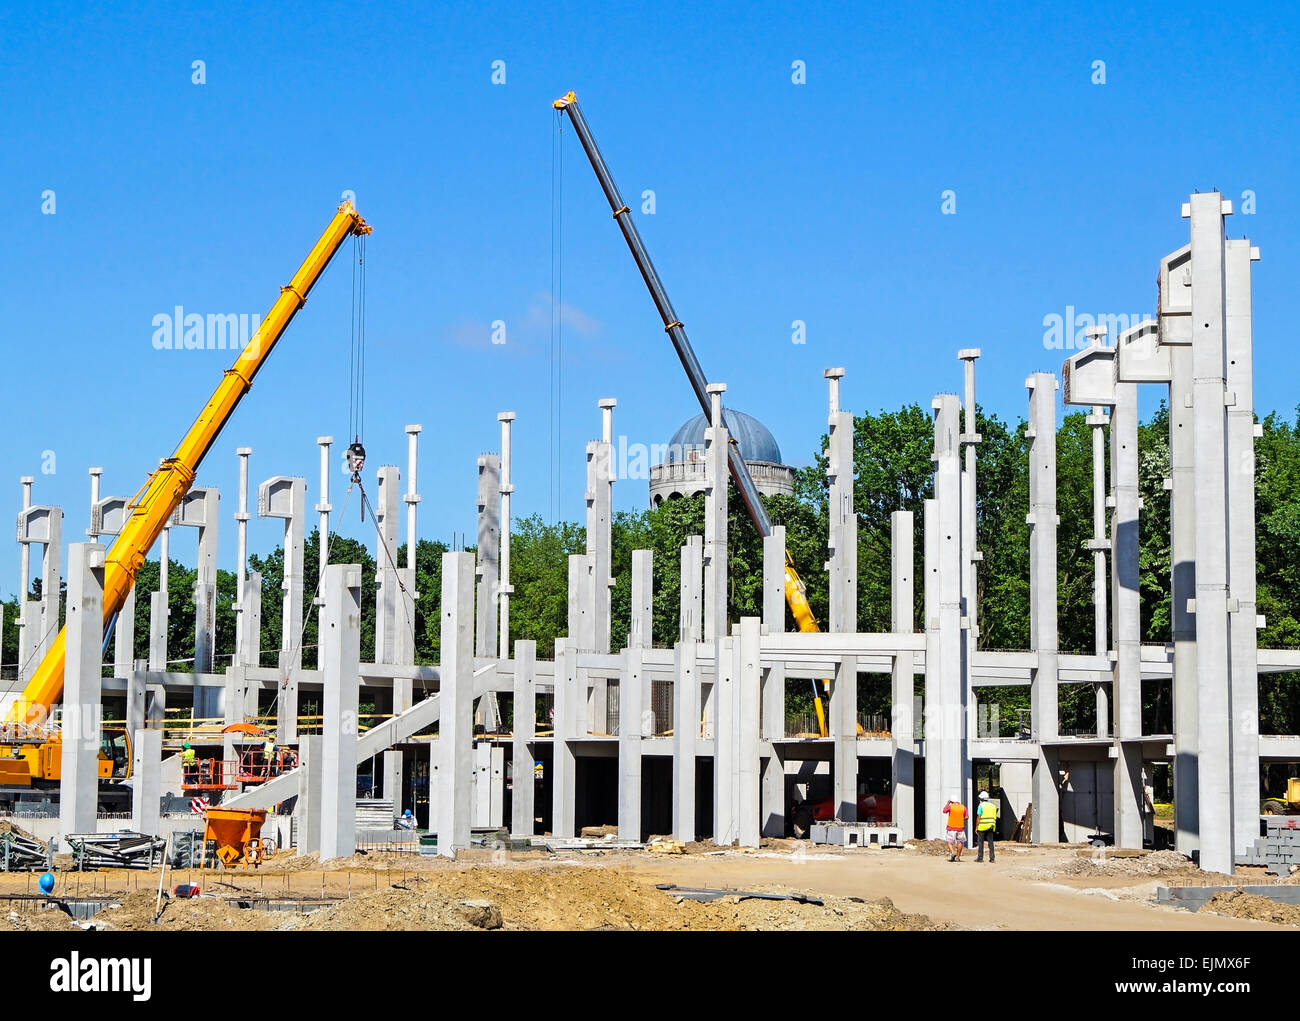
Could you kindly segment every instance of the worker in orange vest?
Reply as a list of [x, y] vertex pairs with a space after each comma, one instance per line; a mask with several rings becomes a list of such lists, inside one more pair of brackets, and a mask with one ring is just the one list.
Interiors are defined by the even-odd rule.
[[949, 861], [960, 861], [967, 841], [965, 829], [968, 811], [962, 802], [951, 800], [944, 804], [942, 811], [947, 815], [946, 830], [946, 840], [950, 853]]

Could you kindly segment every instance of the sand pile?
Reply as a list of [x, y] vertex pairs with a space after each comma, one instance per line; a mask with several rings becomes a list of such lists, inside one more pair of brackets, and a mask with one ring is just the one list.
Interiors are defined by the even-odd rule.
[[1294, 926], [1300, 925], [1300, 905], [1280, 903], [1263, 896], [1238, 890], [1217, 893], [1198, 910], [1207, 912], [1216, 913], [1240, 918]]

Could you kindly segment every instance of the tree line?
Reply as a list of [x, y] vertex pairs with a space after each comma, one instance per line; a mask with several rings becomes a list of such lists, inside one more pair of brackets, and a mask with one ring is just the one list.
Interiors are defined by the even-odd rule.
[[[932, 415], [915, 403], [896, 410], [856, 416], [854, 429], [855, 507], [858, 517], [858, 627], [866, 632], [890, 630], [890, 514], [897, 509], [914, 512], [916, 564], [922, 562], [924, 501], [932, 495]], [[977, 544], [984, 557], [977, 569], [980, 649], [1023, 649], [1029, 647], [1028, 446], [1023, 419], [1012, 425], [979, 409]], [[1256, 443], [1258, 610], [1268, 622], [1258, 635], [1261, 647], [1300, 648], [1300, 410], [1293, 421], [1269, 414]], [[1058, 594], [1060, 650], [1092, 653], [1094, 640], [1092, 529], [1092, 453], [1090, 429], [1082, 412], [1065, 415], [1057, 432]], [[704, 497], [700, 495], [668, 501], [656, 509], [615, 513], [612, 523], [612, 644], [625, 645], [629, 625], [632, 551], [654, 551], [654, 641], [669, 646], [678, 635], [680, 550], [689, 536], [703, 533]], [[532, 515], [512, 525], [511, 636], [537, 641], [539, 657], [551, 656], [555, 639], [567, 633], [567, 556], [586, 551], [585, 527]], [[1169, 495], [1163, 485], [1169, 473], [1168, 414], [1163, 406], [1139, 427], [1140, 553], [1143, 641], [1161, 643], [1170, 637]], [[807, 586], [812, 609], [823, 622], [828, 615], [827, 560], [828, 493], [824, 435], [815, 462], [795, 472], [794, 494], [764, 497], [771, 520], [787, 529], [787, 547]], [[728, 552], [728, 618], [762, 614], [762, 543], [732, 484]], [[415, 648], [417, 663], [437, 663], [443, 542], [420, 540], [416, 548]], [[194, 570], [172, 561], [169, 577], [169, 658], [173, 669], [190, 670], [194, 653]], [[249, 557], [249, 569], [262, 574], [262, 663], [271, 666], [281, 643], [283, 548]], [[1261, 678], [1260, 725], [1265, 733], [1300, 733], [1300, 673]], [[362, 565], [362, 657], [374, 656], [376, 563], [365, 543], [331, 533], [329, 561]], [[316, 663], [319, 531], [313, 531], [304, 542], [304, 628], [298, 638], [308, 667]], [[215, 649], [219, 670], [234, 652], [236, 576], [219, 570]], [[1060, 686], [1061, 728], [1085, 731], [1095, 726], [1095, 702], [1091, 685]], [[159, 562], [146, 561], [137, 578], [135, 657], [148, 659], [149, 593], [158, 589]], [[1168, 682], [1143, 685], [1144, 729], [1151, 733], [1169, 732], [1172, 696]], [[1003, 732], [1010, 733], [1018, 710], [1029, 708], [1028, 688], [983, 689], [978, 698], [998, 707]], [[860, 712], [888, 713], [888, 678], [863, 677], [859, 689]], [[16, 598], [4, 604], [3, 662], [11, 668], [17, 658]], [[801, 687], [791, 687], [792, 709], [808, 698]], [[917, 585], [915, 620], [920, 629], [923, 592]], [[407, 563], [404, 545], [397, 552], [399, 564]]]

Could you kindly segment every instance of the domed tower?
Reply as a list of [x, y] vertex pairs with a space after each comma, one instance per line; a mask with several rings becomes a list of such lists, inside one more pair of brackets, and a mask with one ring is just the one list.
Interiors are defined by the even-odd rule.
[[[704, 436], [708, 423], [705, 414], [699, 414], [689, 420], [676, 431], [663, 453], [662, 461], [650, 469], [649, 495], [651, 507], [659, 507], [665, 500], [703, 492], [705, 488]], [[736, 443], [758, 490], [763, 495], [792, 494], [794, 473], [791, 467], [783, 463], [779, 446], [769, 430], [757, 418], [728, 407], [725, 413], [732, 441]]]

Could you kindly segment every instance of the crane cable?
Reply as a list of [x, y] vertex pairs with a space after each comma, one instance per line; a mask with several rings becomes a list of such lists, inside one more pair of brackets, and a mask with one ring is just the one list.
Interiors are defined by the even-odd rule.
[[[346, 452], [346, 460], [350, 473], [350, 484], [361, 486], [361, 473], [364, 467], [366, 454], [362, 441], [365, 425], [365, 314], [366, 292], [365, 235], [354, 236], [354, 251], [351, 318], [350, 324], [349, 407], [348, 431], [353, 434], [353, 439]], [[364, 523], [366, 502], [362, 501], [361, 510], [362, 520]]]
[[563, 118], [561, 110], [555, 110], [555, 129], [552, 133], [551, 200], [551, 289], [549, 421], [550, 463], [548, 467], [552, 524], [558, 520], [560, 501], [560, 462], [562, 399], [563, 342], [562, 333], [562, 305], [563, 283], [562, 277], [563, 209]]

